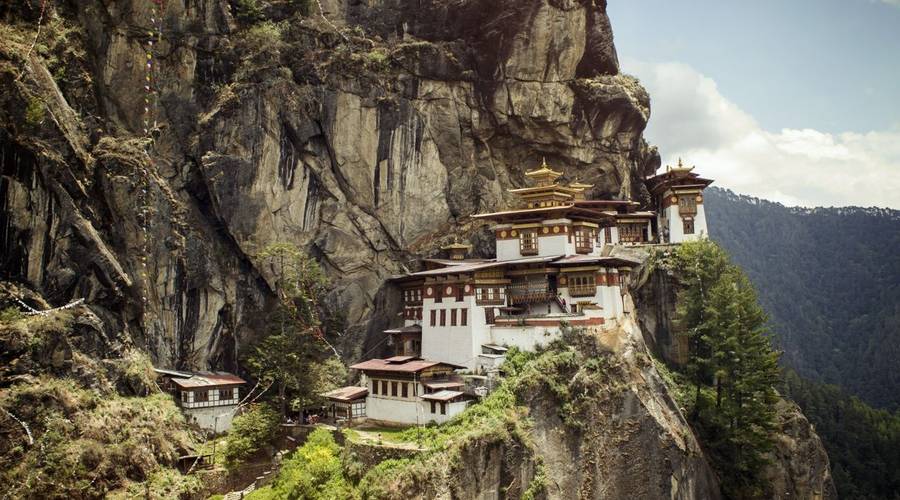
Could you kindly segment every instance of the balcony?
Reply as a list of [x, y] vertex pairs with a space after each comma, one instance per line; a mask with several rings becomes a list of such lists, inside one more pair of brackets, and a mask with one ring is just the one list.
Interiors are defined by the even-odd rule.
[[596, 285], [578, 285], [574, 286], [570, 286], [568, 290], [569, 290], [569, 295], [573, 297], [581, 297], [592, 296], [596, 295]]

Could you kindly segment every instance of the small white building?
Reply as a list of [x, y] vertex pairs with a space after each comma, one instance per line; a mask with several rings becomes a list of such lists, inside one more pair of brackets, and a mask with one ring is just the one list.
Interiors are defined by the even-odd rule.
[[164, 385], [174, 392], [176, 402], [185, 414], [189, 421], [196, 423], [199, 427], [217, 433], [226, 432], [230, 427], [236, 410], [240, 401], [240, 389], [246, 382], [238, 376], [224, 372], [189, 372], [160, 369], [153, 369], [164, 378]]
[[430, 422], [443, 423], [465, 410], [471, 399], [462, 392], [464, 382], [454, 376], [454, 371], [463, 367], [449, 363], [425, 360], [412, 356], [397, 356], [387, 359], [374, 359], [355, 364], [349, 368], [362, 371], [361, 385], [368, 390], [365, 412], [368, 420], [373, 420], [389, 424], [402, 424], [409, 425], [426, 424]]
[[711, 184], [713, 180], [702, 178], [693, 171], [693, 167], [685, 167], [680, 159], [676, 168], [668, 167], [665, 173], [654, 176], [646, 180], [647, 187], [654, 199], [657, 209], [657, 221], [661, 243], [682, 243], [708, 237], [708, 233], [705, 210], [703, 203], [703, 190]]

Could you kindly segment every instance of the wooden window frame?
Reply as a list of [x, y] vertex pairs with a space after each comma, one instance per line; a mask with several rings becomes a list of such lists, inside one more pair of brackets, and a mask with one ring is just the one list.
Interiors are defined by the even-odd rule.
[[537, 231], [531, 230], [521, 230], [519, 233], [519, 246], [521, 255], [539, 255], [538, 244], [538, 238]]
[[583, 273], [581, 274], [572, 274], [567, 277], [569, 290], [569, 295], [572, 297], [582, 297], [595, 296], [597, 288], [595, 275]]
[[446, 326], [446, 309], [441, 309], [440, 312], [440, 322], [439, 326], [444, 327]]
[[379, 386], [379, 381], [375, 379], [372, 379], [372, 394], [375, 395], [379, 395], [378, 384]]
[[384, 380], [381, 380], [381, 393], [384, 397], [388, 395], [388, 381]]
[[489, 308], [485, 308], [485, 318], [486, 324], [492, 325], [495, 324], [496, 317], [494, 308], [492, 307], [487, 307]]
[[696, 199], [694, 195], [682, 195], [678, 197], [678, 207], [680, 215], [693, 215], [697, 213], [697, 204]]
[[468, 310], [466, 309], [461, 309], [460, 312], [460, 326], [468, 326]]
[[210, 402], [209, 395], [209, 390], [207, 389], [202, 390], [194, 391], [194, 403], [203, 402]]
[[456, 310], [455, 308], [450, 310], [450, 326], [454, 326], [453, 327], [457, 326], [457, 308]]
[[612, 236], [611, 227], [607, 226], [604, 229], [604, 238], [605, 244], [611, 244], [612, 242]]
[[592, 230], [587, 227], [580, 227], [575, 230], [575, 239], [576, 253], [590, 253], [593, 249], [593, 241], [595, 236]]
[[431, 414], [435, 414], [436, 412], [436, 402], [434, 401], [430, 401], [430, 406]]
[[693, 218], [682, 218], [683, 230], [683, 235], [691, 235], [695, 234], [695, 222]]
[[408, 398], [408, 383], [404, 382], [403, 382], [401, 386], [401, 397], [404, 398]]
[[446, 415], [447, 406], [447, 402], [442, 402], [444, 401], [440, 402], [440, 411], [441, 415]]
[[398, 397], [399, 391], [398, 393], [398, 389], [399, 383], [396, 381], [392, 381], [391, 384], [391, 397]]
[[435, 310], [431, 310], [430, 313], [430, 326], [434, 328], [437, 324], [437, 311]]

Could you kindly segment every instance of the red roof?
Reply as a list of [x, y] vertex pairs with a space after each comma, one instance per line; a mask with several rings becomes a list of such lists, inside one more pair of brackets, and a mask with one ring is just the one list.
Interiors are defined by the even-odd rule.
[[343, 402], [348, 402], [363, 398], [368, 395], [368, 389], [364, 387], [352, 386], [349, 386], [337, 389], [322, 394], [322, 396], [328, 399]]
[[461, 366], [443, 362], [424, 360], [415, 358], [405, 362], [392, 362], [382, 359], [371, 359], [351, 366], [350, 368], [365, 371], [378, 371], [404, 373], [417, 373], [431, 367], [442, 365], [455, 369], [460, 369], [465, 368]]
[[235, 375], [225, 372], [199, 372], [194, 374], [189, 378], [172, 378], [172, 383], [183, 388], [206, 387], [216, 386], [237, 385], [245, 384], [247, 382]]

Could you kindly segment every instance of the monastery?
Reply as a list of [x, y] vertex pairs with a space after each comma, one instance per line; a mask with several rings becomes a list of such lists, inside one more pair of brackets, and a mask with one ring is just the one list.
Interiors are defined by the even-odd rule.
[[714, 181], [700, 177], [680, 162], [676, 167], [644, 180], [656, 211], [641, 211], [638, 202], [588, 199], [585, 194], [590, 185], [558, 182], [563, 173], [552, 170], [545, 162], [537, 169], [525, 174], [531, 186], [510, 191], [520, 200], [517, 209], [473, 216], [491, 223], [496, 239], [495, 259], [469, 259], [466, 255], [470, 247], [459, 243], [445, 246], [446, 258], [423, 259], [424, 270], [392, 279], [403, 295], [402, 325], [386, 331], [394, 348], [394, 357], [364, 361], [350, 367], [361, 372], [361, 386], [341, 389], [324, 395], [331, 402], [333, 415], [351, 419], [363, 417], [386, 423], [406, 424], [443, 423], [462, 411], [477, 395], [486, 393], [480, 382], [497, 372], [510, 346], [531, 351], [559, 337], [563, 326], [601, 329], [629, 314], [626, 283], [635, 261], [611, 256], [612, 245], [674, 244], [706, 237], [707, 231], [702, 191]]

